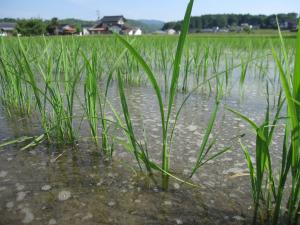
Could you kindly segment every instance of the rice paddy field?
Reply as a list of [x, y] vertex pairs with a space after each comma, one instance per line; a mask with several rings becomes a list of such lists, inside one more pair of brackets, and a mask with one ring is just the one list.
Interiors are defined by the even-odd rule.
[[220, 224], [299, 224], [300, 202], [300, 174], [299, 135], [300, 105], [300, 40], [294, 36], [282, 37], [280, 32], [275, 36], [207, 36], [187, 35], [189, 19], [193, 1], [188, 5], [181, 36], [147, 36], [132, 38], [118, 36], [1, 38], [0, 43], [0, 225], [27, 224], [77, 224], [124, 224], [129, 225]]

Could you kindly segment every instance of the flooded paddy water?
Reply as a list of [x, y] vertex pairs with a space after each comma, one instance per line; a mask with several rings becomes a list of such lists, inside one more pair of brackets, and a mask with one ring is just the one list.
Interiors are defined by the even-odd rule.
[[[102, 155], [88, 139], [82, 138], [75, 147], [58, 147], [41, 144], [31, 150], [19, 151], [23, 144], [13, 145], [0, 149], [0, 225], [21, 224], [124, 224], [128, 225], [155, 224], [248, 224], [253, 213], [249, 178], [246, 162], [242, 151], [236, 137], [242, 134], [246, 134], [243, 140], [250, 148], [255, 146], [255, 138], [247, 124], [233, 114], [222, 109], [222, 113], [218, 116], [216, 128], [213, 135], [217, 137], [216, 149], [231, 146], [229, 151], [201, 168], [190, 181], [189, 177], [192, 167], [196, 161], [197, 153], [203, 136], [214, 98], [200, 93], [191, 96], [184, 108], [180, 116], [176, 130], [171, 155], [171, 161], [172, 171], [175, 175], [196, 185], [196, 188], [171, 178], [169, 191], [160, 190], [160, 175], [154, 175], [155, 182], [150, 178], [140, 173], [131, 153], [126, 152], [120, 144], [115, 147], [112, 160]], [[144, 129], [147, 135], [147, 142], [150, 155], [158, 164], [161, 160], [161, 144], [160, 119], [155, 97], [153, 91], [147, 87], [127, 87], [126, 92], [133, 123], [137, 133], [141, 137]], [[249, 115], [256, 121], [260, 121], [264, 115], [265, 107], [265, 94], [252, 88], [245, 88], [244, 96], [241, 102], [238, 90], [232, 89], [233, 96], [226, 97], [223, 103]], [[1, 110], [0, 123], [0, 141], [10, 140], [23, 135], [31, 136], [40, 132], [39, 124], [35, 124], [34, 120], [10, 120]], [[120, 110], [117, 88], [114, 84], [110, 89], [108, 99]], [[80, 132], [82, 137], [90, 135], [84, 124]], [[272, 151], [273, 157], [277, 158], [279, 154], [276, 142]], [[179, 93], [175, 102], [180, 103], [185, 95]], [[252, 84], [252, 80], [247, 83]]]

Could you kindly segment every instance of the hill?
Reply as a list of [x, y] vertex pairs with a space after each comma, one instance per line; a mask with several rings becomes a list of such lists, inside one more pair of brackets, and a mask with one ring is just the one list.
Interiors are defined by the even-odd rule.
[[130, 27], [138, 27], [142, 29], [144, 33], [149, 33], [153, 32], [157, 30], [161, 30], [164, 24], [164, 22], [156, 20], [137, 20], [127, 19], [126, 25]]

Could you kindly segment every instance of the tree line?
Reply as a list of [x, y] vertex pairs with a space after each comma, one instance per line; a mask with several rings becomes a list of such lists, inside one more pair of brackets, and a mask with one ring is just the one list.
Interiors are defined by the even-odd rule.
[[55, 17], [50, 20], [43, 20], [38, 18], [24, 19], [20, 19], [6, 18], [0, 19], [0, 22], [3, 22], [16, 23], [16, 28], [15, 32], [25, 36], [44, 35], [42, 34], [54, 35], [56, 30], [60, 25], [65, 24], [73, 25], [76, 29], [78, 33], [82, 30], [82, 26], [91, 26], [95, 23], [92, 21], [86, 21], [74, 19], [65, 19], [59, 20], [59, 19]]
[[[276, 16], [280, 25], [285, 25], [288, 23], [287, 29], [291, 26], [297, 22], [298, 17], [298, 13], [285, 13], [287, 14], [268, 15], [270, 16], [264, 15], [236, 14], [213, 14], [198, 16], [191, 17], [190, 28], [192, 30], [198, 30], [216, 27], [223, 28], [227, 28], [236, 26], [240, 26], [242, 24], [248, 24], [254, 27], [262, 29], [276, 29], [277, 27]], [[182, 21], [175, 21], [171, 22], [165, 23], [162, 29], [165, 30], [170, 29], [174, 29], [180, 32], [181, 28]]]

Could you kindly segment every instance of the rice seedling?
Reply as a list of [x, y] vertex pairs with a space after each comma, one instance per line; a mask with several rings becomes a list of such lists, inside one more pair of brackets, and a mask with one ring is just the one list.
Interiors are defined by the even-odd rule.
[[97, 75], [95, 70], [95, 66], [94, 66], [97, 59], [97, 55], [96, 52], [93, 52], [92, 59], [92, 66], [89, 62], [89, 61], [84, 54], [82, 54], [87, 72], [84, 85], [84, 108], [86, 112], [86, 115], [88, 119], [91, 131], [92, 137], [93, 137], [96, 144], [97, 146], [98, 144], [98, 122], [97, 103], [97, 99], [99, 95], [98, 90], [98, 82]]
[[[30, 89], [26, 83], [24, 83], [22, 79], [24, 79], [22, 76], [24, 68], [18, 64], [16, 65], [14, 60], [9, 61], [10, 56], [5, 46], [3, 38], [1, 38], [2, 49], [0, 57], [0, 64], [2, 72], [0, 77], [1, 81], [1, 101], [4, 106], [9, 116], [12, 117], [17, 114], [21, 116], [25, 116], [30, 114], [32, 110], [32, 101]], [[16, 61], [20, 60], [18, 54], [14, 50], [13, 54]]]
[[[156, 96], [158, 101], [161, 119], [162, 129], [162, 142], [163, 146], [162, 151], [162, 171], [163, 169], [162, 178], [162, 186], [164, 190], [168, 189], [170, 164], [170, 150], [168, 147], [168, 129], [170, 125], [170, 118], [177, 87], [180, 71], [180, 67], [181, 59], [183, 51], [184, 43], [187, 35], [191, 13], [194, 1], [191, 0], [188, 5], [185, 16], [184, 20], [181, 34], [179, 38], [176, 54], [173, 67], [173, 73], [170, 86], [167, 110], [167, 112], [165, 116], [164, 108], [161, 91], [157, 81], [152, 71], [148, 65], [138, 52], [123, 38], [119, 36], [117, 36], [120, 41], [134, 56], [139, 62], [143, 68], [146, 73], [147, 77], [155, 91]], [[138, 161], [136, 146], [134, 146], [135, 140], [132, 127], [129, 122], [128, 114], [124, 108], [127, 109], [122, 102], [123, 110], [128, 129], [130, 133], [130, 137], [134, 148], [134, 153]], [[124, 95], [120, 97], [124, 99]], [[120, 91], [121, 94], [125, 94], [123, 93]]]
[[183, 81], [181, 91], [183, 92], [187, 92], [188, 88], [188, 76], [190, 73], [190, 67], [192, 60], [191, 58], [190, 60], [190, 53], [188, 50], [187, 53], [185, 56], [184, 70]]
[[[29, 84], [33, 94], [34, 94], [34, 99], [41, 117], [42, 126], [44, 130], [44, 135], [50, 143], [75, 143], [75, 131], [73, 121], [74, 114], [73, 113], [73, 107], [75, 95], [76, 85], [78, 81], [81, 70], [73, 71], [74, 75], [70, 78], [67, 64], [69, 63], [64, 48], [63, 43], [61, 43], [61, 57], [59, 58], [57, 71], [64, 74], [64, 78], [62, 83], [63, 91], [61, 89], [61, 84], [56, 80], [57, 78], [53, 77], [53, 70], [51, 57], [45, 50], [47, 57], [46, 66], [44, 67], [37, 61], [37, 68], [33, 68], [30, 62], [29, 57], [25, 50], [21, 41], [19, 39], [19, 44], [22, 58], [17, 60], [19, 66], [24, 68], [25, 77], [24, 82]], [[35, 74], [36, 69], [41, 73], [44, 85], [40, 84]], [[46, 51], [49, 46], [46, 45]], [[75, 58], [73, 62], [77, 62]], [[43, 141], [46, 139], [42, 139], [39, 141]], [[50, 107], [51, 110], [47, 109]]]
[[222, 96], [222, 90], [218, 90], [217, 96], [216, 98], [216, 102], [212, 110], [205, 133], [205, 134], [202, 140], [198, 153], [197, 159], [195, 164], [192, 170], [192, 172], [190, 176], [191, 177], [195, 174], [198, 169], [210, 161], [213, 160], [224, 153], [230, 149], [230, 147], [226, 147], [215, 154], [214, 154], [208, 158], [208, 155], [213, 147], [217, 139], [213, 139], [209, 144], [208, 142], [216, 119]]
[[299, 221], [300, 197], [300, 130], [300, 105], [296, 103], [300, 101], [300, 67], [299, 63], [300, 57], [300, 32], [298, 32], [296, 46], [296, 51], [294, 65], [294, 73], [291, 72], [289, 66], [289, 61], [288, 56], [283, 38], [279, 28], [279, 35], [281, 43], [281, 48], [284, 59], [285, 70], [281, 63], [277, 54], [273, 47], [272, 51], [279, 71], [281, 84], [287, 100], [287, 112], [286, 139], [290, 139], [290, 148], [286, 143], [287, 153], [285, 154], [290, 155], [291, 158], [287, 165], [291, 167], [292, 185], [287, 206], [288, 212], [288, 224], [297, 224]]
[[161, 57], [162, 70], [164, 75], [164, 90], [167, 91], [168, 89], [168, 82], [169, 84], [168, 75], [168, 71], [167, 58], [167, 54], [164, 47], [162, 45], [160, 48], [161, 55], [160, 53]]
[[[190, 17], [193, 5], [193, 1], [191, 0], [188, 5], [185, 16], [182, 31], [178, 42], [176, 54], [173, 66], [173, 73], [171, 78], [171, 82], [168, 93], [169, 93], [167, 101], [166, 114], [162, 98], [162, 93], [155, 76], [149, 66], [135, 48], [127, 42], [124, 38], [117, 36], [121, 43], [128, 49], [141, 65], [146, 73], [147, 77], [151, 83], [156, 95], [160, 111], [162, 130], [162, 164], [161, 168], [162, 174], [162, 186], [164, 190], [168, 189], [170, 173], [170, 159], [171, 147], [175, 126], [182, 107], [180, 107], [176, 114], [175, 121], [172, 129], [170, 129], [170, 119], [172, 114], [174, 101], [178, 84], [180, 73], [181, 58], [183, 54], [183, 49], [188, 30]], [[133, 148], [133, 152], [140, 167], [141, 167], [139, 160], [138, 153], [142, 154], [142, 158], [147, 158], [148, 154], [139, 151], [136, 143], [137, 143], [133, 128], [130, 120], [130, 116], [126, 100], [125, 94], [123, 90], [122, 79], [119, 72], [118, 75], [119, 91], [124, 115], [131, 144]], [[198, 168], [214, 158], [228, 150], [228, 148], [211, 157], [205, 161], [204, 160], [215, 142], [210, 144], [208, 148], [206, 148], [211, 131], [215, 120], [219, 102], [217, 101], [207, 128], [206, 133], [201, 146], [199, 156], [196, 164], [193, 170], [192, 175], [195, 173]], [[185, 79], [187, 79], [189, 66], [186, 67]], [[148, 158], [145, 164], [148, 169], [149, 160]], [[188, 56], [188, 65], [190, 64], [190, 60]], [[169, 128], [171, 131], [169, 134]], [[157, 169], [157, 166], [153, 167]]]
[[[300, 51], [299, 32], [298, 35], [294, 74], [290, 73], [287, 54], [282, 36], [279, 29], [279, 34], [281, 42], [281, 49], [284, 57], [285, 71], [274, 48], [272, 50], [279, 72], [283, 92], [284, 92], [287, 104], [285, 132], [283, 139], [283, 143], [281, 161], [281, 169], [279, 173], [279, 180], [275, 183], [275, 176], [273, 171], [270, 145], [273, 139], [275, 128], [279, 119], [285, 101], [280, 93], [277, 104], [276, 111], [273, 122], [270, 119], [270, 114], [269, 93], [268, 95], [266, 112], [264, 122], [259, 126], [247, 116], [227, 107], [227, 109], [247, 122], [255, 130], [256, 136], [255, 160], [251, 158], [250, 150], [240, 141], [248, 166], [250, 176], [254, 206], [254, 213], [253, 224], [257, 224], [258, 214], [262, 223], [269, 222], [275, 225], [281, 220], [287, 220], [286, 224], [298, 224], [299, 220], [299, 167], [300, 163], [299, 156], [299, 105], [296, 103], [299, 99], [299, 74], [300, 74], [298, 62], [299, 62]], [[287, 191], [287, 181], [289, 172], [291, 175], [292, 183], [287, 204], [287, 212], [282, 210], [283, 196]], [[267, 85], [267, 94], [269, 89]]]
[[[272, 122], [270, 119], [270, 114], [269, 97], [268, 95], [267, 101], [267, 105], [265, 117], [263, 122], [261, 125], [257, 125], [256, 123], [246, 116], [230, 108], [227, 109], [243, 119], [255, 130], [256, 136], [255, 161], [253, 161], [250, 155], [250, 152], [246, 146], [240, 141], [241, 146], [243, 150], [247, 163], [250, 175], [252, 191], [252, 195], [254, 204], [254, 215], [253, 224], [256, 224], [258, 213], [260, 209], [266, 208], [267, 212], [262, 212], [261, 219], [263, 216], [268, 214], [269, 207], [269, 198], [270, 192], [276, 200], [276, 192], [273, 173], [272, 162], [270, 151], [270, 144], [273, 138], [274, 131], [280, 116], [280, 113], [284, 102], [282, 99], [281, 94], [278, 99], [276, 114]], [[262, 185], [267, 184], [264, 186]]]

